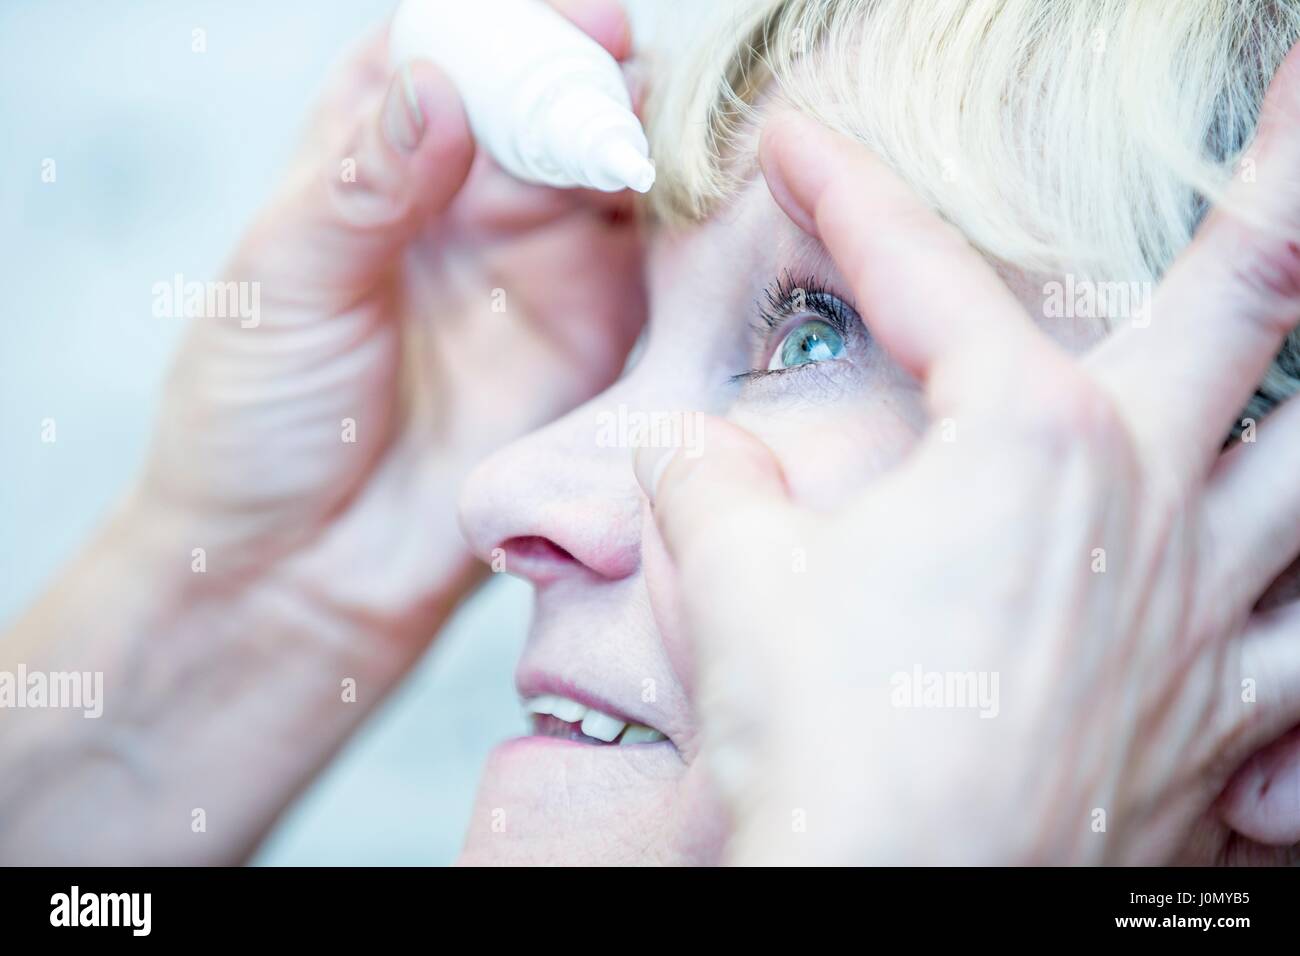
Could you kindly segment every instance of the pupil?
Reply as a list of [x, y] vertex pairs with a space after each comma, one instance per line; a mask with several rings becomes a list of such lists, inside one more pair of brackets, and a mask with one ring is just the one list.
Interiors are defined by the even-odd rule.
[[812, 359], [823, 359], [829, 357], [831, 353], [829, 346], [824, 342], [816, 332], [810, 332], [804, 340], [802, 347], [804, 352]]
[[835, 330], [824, 322], [812, 321], [806, 323], [789, 336], [782, 350], [781, 360], [783, 366], [787, 367], [831, 360], [839, 357], [843, 350], [841, 338]]

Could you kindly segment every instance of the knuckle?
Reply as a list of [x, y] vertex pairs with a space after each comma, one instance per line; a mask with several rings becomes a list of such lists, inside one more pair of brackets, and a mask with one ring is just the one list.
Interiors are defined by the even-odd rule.
[[414, 211], [414, 204], [410, 196], [401, 190], [396, 190], [387, 185], [363, 181], [360, 177], [354, 182], [332, 181], [328, 187], [328, 193], [333, 210], [345, 225], [363, 232], [385, 231], [410, 219]]
[[1264, 242], [1244, 242], [1237, 244], [1227, 263], [1231, 282], [1249, 302], [1257, 304], [1256, 312], [1262, 319], [1277, 322], [1279, 333], [1285, 333], [1289, 328], [1293, 313], [1288, 307], [1300, 302], [1300, 243], [1294, 240]]
[[364, 151], [358, 140], [352, 140], [357, 145], [346, 147], [322, 173], [325, 191], [333, 211], [344, 224], [362, 231], [382, 231], [409, 220], [415, 213], [414, 195], [400, 175], [396, 175], [383, 158]]

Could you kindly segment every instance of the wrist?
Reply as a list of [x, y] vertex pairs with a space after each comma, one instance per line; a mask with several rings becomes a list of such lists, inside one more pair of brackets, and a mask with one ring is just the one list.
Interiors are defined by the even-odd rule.
[[[336, 614], [269, 572], [255, 583], [238, 582], [192, 570], [188, 553], [163, 516], [127, 507], [121, 509], [33, 608], [0, 641], [0, 670], [87, 675], [100, 687], [97, 717], [66, 708], [22, 709], [6, 715], [0, 742], [0, 856], [49, 863], [50, 833], [58, 829], [68, 862], [232, 862], [246, 857], [289, 800], [306, 784], [406, 670], [422, 645], [393, 641], [376, 645], [365, 624]], [[96, 793], [98, 812], [92, 821], [82, 812], [88, 792]]]

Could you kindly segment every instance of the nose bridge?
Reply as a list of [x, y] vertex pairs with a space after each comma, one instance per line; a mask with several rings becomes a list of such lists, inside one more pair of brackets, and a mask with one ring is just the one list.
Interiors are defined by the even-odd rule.
[[587, 568], [606, 578], [620, 578], [634, 573], [640, 562], [641, 509], [644, 499], [634, 477], [632, 462], [636, 445], [655, 438], [654, 425], [661, 429], [669, 415], [656, 405], [657, 392], [650, 379], [633, 373], [560, 419], [496, 452], [471, 473], [461, 494], [461, 524], [474, 552], [489, 562], [495, 549], [514, 539], [543, 538], [560, 547]]

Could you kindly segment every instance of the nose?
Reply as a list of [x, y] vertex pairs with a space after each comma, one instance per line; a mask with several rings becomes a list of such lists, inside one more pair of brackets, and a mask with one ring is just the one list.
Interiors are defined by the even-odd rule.
[[571, 412], [567, 416], [495, 453], [474, 470], [465, 483], [460, 500], [460, 523], [473, 552], [495, 569], [516, 575], [539, 585], [565, 578], [588, 576], [612, 581], [634, 575], [640, 564], [640, 523], [643, 498], [632, 472], [632, 451], [599, 441], [601, 410], [620, 399], [617, 385], [595, 400]]

